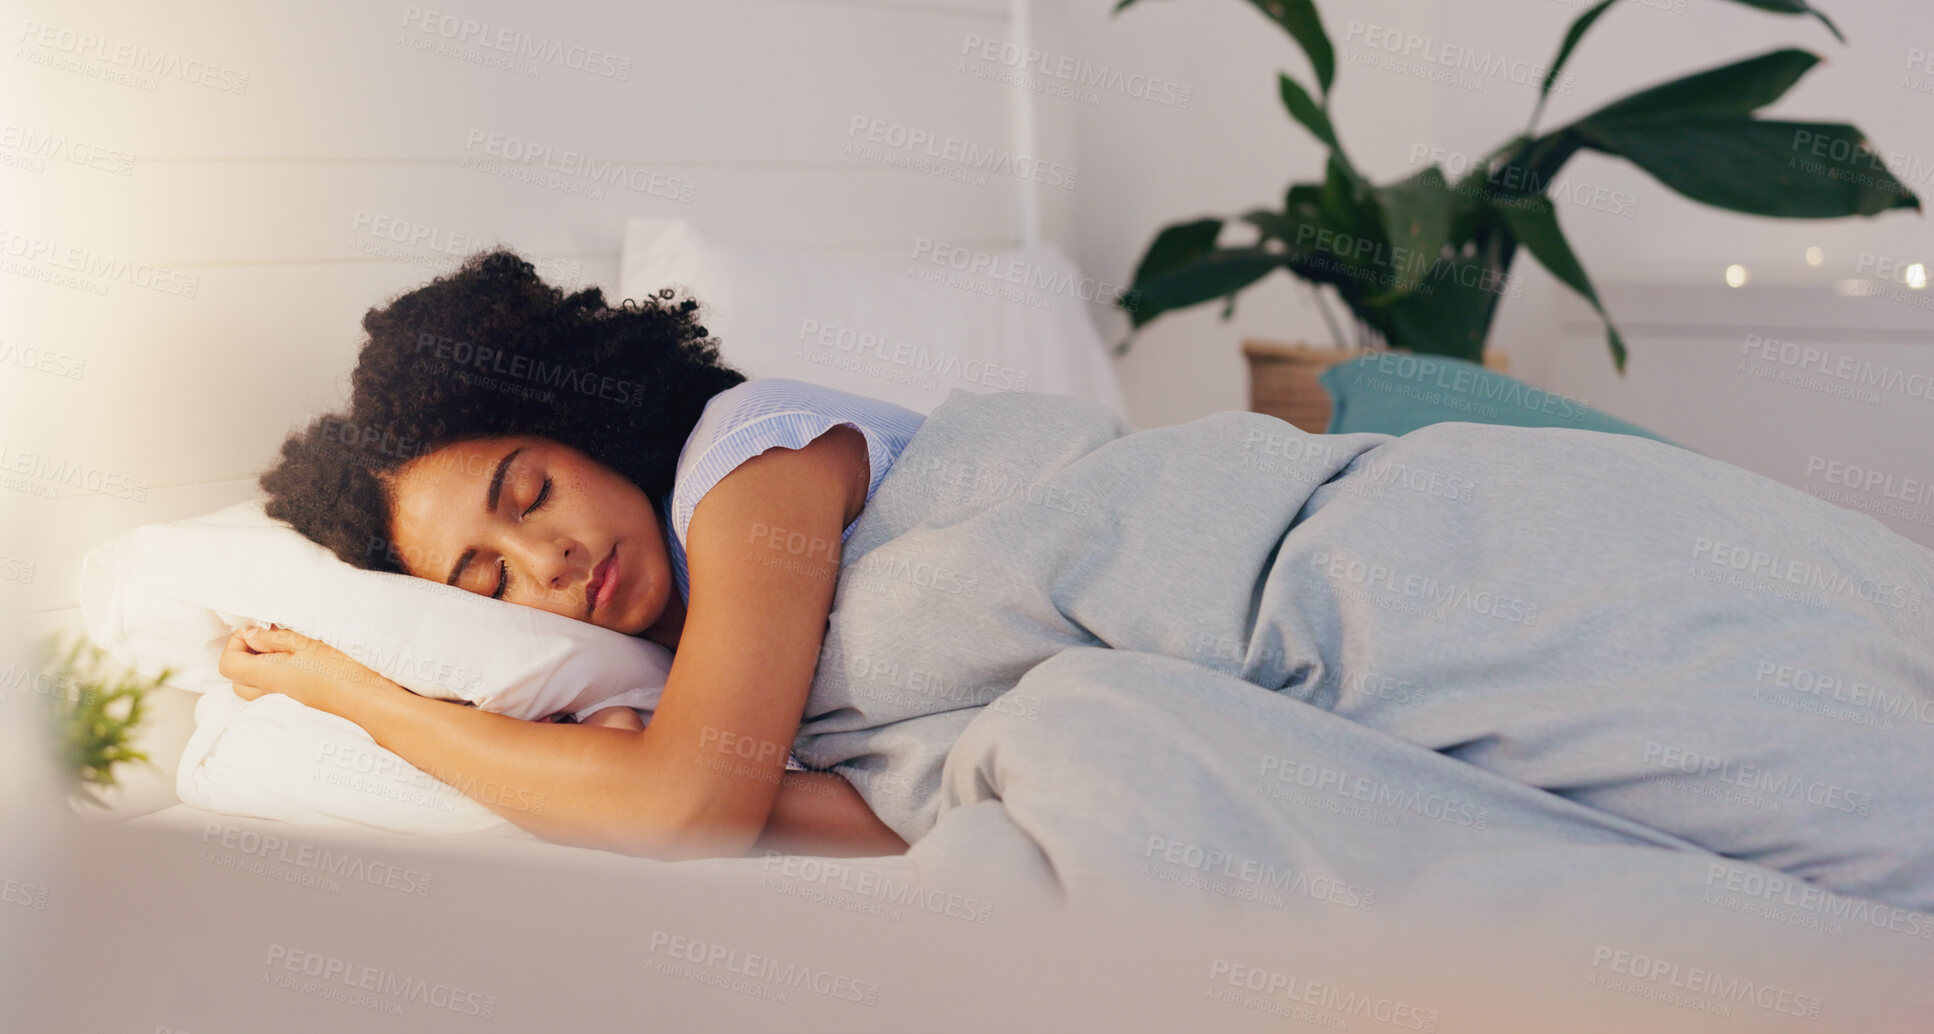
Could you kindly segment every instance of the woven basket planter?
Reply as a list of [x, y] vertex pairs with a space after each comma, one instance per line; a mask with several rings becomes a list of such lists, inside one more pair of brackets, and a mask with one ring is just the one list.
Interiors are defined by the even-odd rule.
[[[1331, 367], [1368, 354], [1362, 349], [1313, 348], [1251, 339], [1243, 342], [1242, 349], [1249, 366], [1251, 410], [1282, 419], [1309, 433], [1324, 434], [1332, 414], [1332, 402], [1318, 378]], [[1506, 356], [1498, 350], [1486, 349], [1483, 364], [1494, 371], [1505, 372], [1508, 365]]]
[[1317, 378], [1329, 368], [1365, 354], [1359, 349], [1322, 349], [1247, 339], [1241, 346], [1249, 368], [1250, 410], [1277, 417], [1311, 433], [1323, 433], [1328, 425], [1332, 411], [1331, 399]]

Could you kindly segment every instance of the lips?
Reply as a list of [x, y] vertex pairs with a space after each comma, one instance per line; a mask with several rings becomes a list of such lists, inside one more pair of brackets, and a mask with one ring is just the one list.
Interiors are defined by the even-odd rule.
[[586, 603], [586, 617], [588, 618], [600, 608], [607, 605], [615, 594], [618, 583], [619, 570], [615, 545], [612, 552], [594, 568], [586, 585], [585, 593]]

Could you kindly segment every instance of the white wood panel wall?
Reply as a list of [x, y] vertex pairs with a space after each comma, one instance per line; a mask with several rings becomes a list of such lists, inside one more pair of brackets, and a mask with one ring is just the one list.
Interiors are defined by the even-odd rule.
[[[1010, 146], [1026, 124], [1027, 93], [959, 70], [969, 37], [1012, 38], [1026, 0], [672, 0], [526, 5], [503, 0], [356, 1], [331, 4], [90, 0], [9, 4], [0, 44], [0, 385], [3, 503], [14, 512], [0, 554], [34, 565], [30, 577], [0, 580], [9, 608], [46, 616], [73, 605], [80, 555], [132, 526], [202, 513], [247, 498], [285, 432], [344, 399], [365, 309], [454, 266], [460, 253], [500, 241], [523, 250], [552, 280], [614, 289], [625, 218], [681, 214], [720, 234], [818, 250], [903, 256], [918, 235], [990, 249], [1018, 244], [1030, 230], [1022, 180], [996, 174], [979, 186], [846, 155], [853, 118], [877, 119], [986, 148]], [[512, 161], [520, 148], [548, 148], [551, 184], [518, 179], [546, 161]], [[624, 168], [601, 182], [569, 163], [580, 159]], [[520, 58], [484, 44], [503, 40], [556, 53]], [[129, 59], [161, 65], [121, 82]]]
[[1897, 284], [1868, 285], [1884, 294], [1844, 295], [1831, 283], [1748, 284], [1744, 289], [1682, 284], [1603, 284], [1599, 293], [1616, 317], [1630, 352], [1627, 374], [1619, 376], [1606, 355], [1602, 323], [1568, 292], [1553, 299], [1555, 335], [1512, 335], [1512, 372], [1711, 455], [1873, 517], [1909, 539], [1934, 547], [1934, 290], [1913, 291]]

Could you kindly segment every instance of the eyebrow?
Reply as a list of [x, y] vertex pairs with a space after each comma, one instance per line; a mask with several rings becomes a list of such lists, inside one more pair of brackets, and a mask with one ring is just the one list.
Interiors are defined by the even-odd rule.
[[[494, 513], [498, 508], [505, 479], [510, 465], [518, 455], [525, 451], [525, 447], [518, 447], [505, 454], [496, 466], [487, 492], [484, 510], [485, 514]], [[460, 556], [445, 583], [454, 586], [476, 554], [476, 549], [468, 549]]]

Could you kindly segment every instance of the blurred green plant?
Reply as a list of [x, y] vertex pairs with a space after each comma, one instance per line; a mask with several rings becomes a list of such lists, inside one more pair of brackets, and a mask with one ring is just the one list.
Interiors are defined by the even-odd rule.
[[149, 762], [148, 756], [132, 746], [145, 715], [148, 694], [162, 686], [173, 672], [165, 669], [151, 680], [119, 667], [83, 636], [76, 636], [71, 644], [62, 648], [54, 637], [43, 641], [40, 654], [50, 687], [44, 690], [57, 757], [74, 799], [105, 808], [101, 791], [118, 785], [116, 766], [133, 762]]
[[[1376, 186], [1348, 159], [1328, 110], [1337, 61], [1313, 0], [1248, 0], [1299, 45], [1313, 71], [1318, 93], [1279, 72], [1278, 91], [1290, 116], [1329, 149], [1323, 182], [1292, 184], [1280, 209], [1254, 209], [1239, 218], [1255, 231], [1254, 240], [1233, 247], [1219, 244], [1227, 220], [1208, 216], [1161, 228], [1141, 258], [1124, 301], [1132, 327], [1115, 351], [1125, 353], [1139, 329], [1164, 313], [1224, 298], [1223, 320], [1233, 315], [1236, 294], [1280, 267], [1312, 284], [1339, 347], [1343, 337], [1320, 293], [1327, 284], [1358, 321], [1358, 342], [1479, 361], [1519, 245], [1594, 307], [1605, 322], [1610, 353], [1621, 374], [1627, 357], [1624, 344], [1558, 222], [1547, 188], [1570, 157], [1587, 148], [1627, 159], [1676, 192], [1713, 207], [1768, 217], [1824, 219], [1920, 207], [1919, 197], [1898, 181], [1858, 129], [1849, 124], [1763, 120], [1753, 114], [1783, 95], [1821, 59], [1801, 49], [1779, 49], [1634, 93], [1549, 133], [1535, 133], [1549, 94], [1585, 33], [1619, 0], [1599, 1], [1573, 21], [1545, 75], [1527, 128], [1476, 163], [1454, 184], [1436, 164], [1394, 183]], [[1764, 11], [1814, 17], [1844, 43], [1837, 27], [1803, 0], [1732, 0]], [[1117, 14], [1138, 0], [1119, 0]]]

